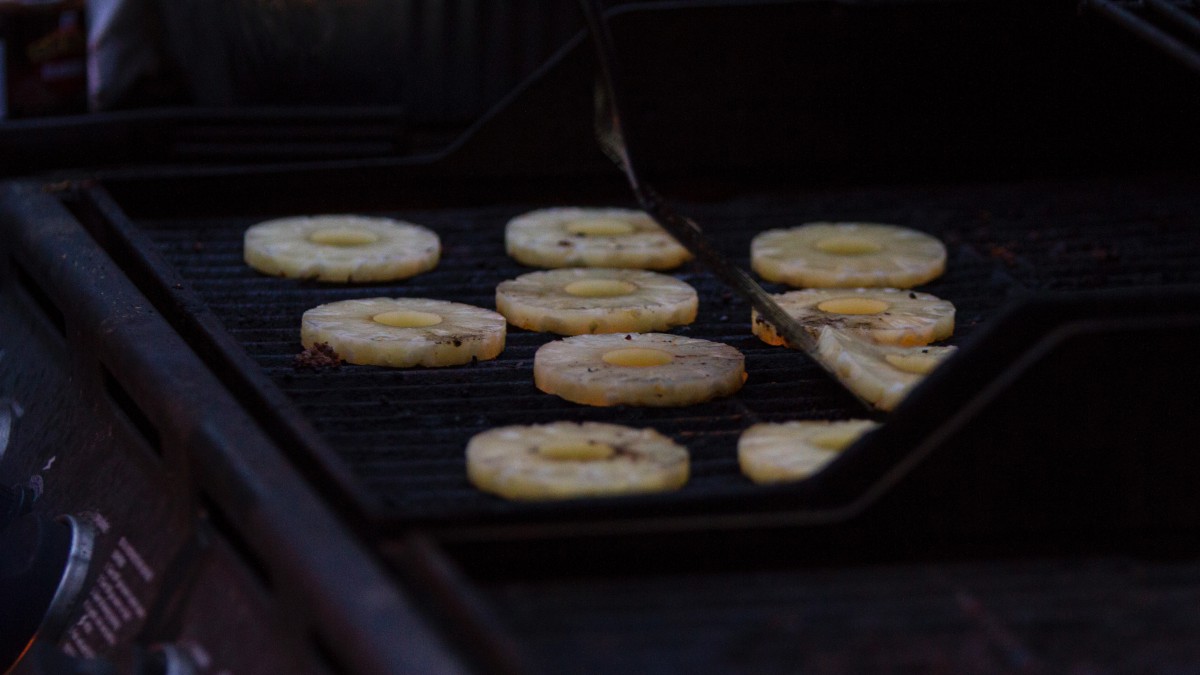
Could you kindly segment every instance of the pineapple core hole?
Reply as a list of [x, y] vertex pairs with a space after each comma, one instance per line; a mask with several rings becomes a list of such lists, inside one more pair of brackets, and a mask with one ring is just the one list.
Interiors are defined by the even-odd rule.
[[884, 358], [887, 363], [900, 370], [905, 372], [917, 374], [926, 374], [933, 370], [939, 361], [935, 357], [923, 354], [913, 354], [909, 355], [899, 354], [887, 354]]
[[623, 296], [633, 292], [637, 287], [632, 283], [626, 281], [606, 279], [586, 279], [568, 283], [564, 288], [565, 292], [573, 296], [580, 297], [602, 298]]
[[819, 303], [816, 308], [823, 312], [835, 314], [860, 315], [880, 314], [890, 308], [888, 303], [876, 299], [847, 297], [830, 299]]
[[604, 362], [615, 366], [646, 367], [666, 365], [673, 360], [673, 355], [660, 350], [644, 348], [625, 348], [607, 352], [601, 357]]
[[815, 247], [822, 252], [834, 255], [852, 256], [874, 254], [882, 251], [882, 246], [875, 241], [862, 237], [841, 235], [823, 238], [815, 243]]
[[835, 428], [816, 433], [810, 438], [810, 442], [814, 445], [822, 449], [836, 452], [844, 449], [854, 442], [859, 437], [860, 432], [853, 430]]
[[596, 441], [572, 440], [546, 443], [537, 447], [537, 452], [541, 457], [552, 460], [565, 461], [598, 461], [610, 459], [616, 454], [616, 449], [609, 444]]
[[376, 322], [388, 326], [402, 328], [416, 328], [432, 326], [441, 323], [444, 318], [437, 314], [417, 311], [403, 310], [396, 310], [376, 314], [371, 318]]
[[378, 235], [372, 232], [360, 229], [341, 227], [343, 228], [327, 228], [316, 230], [310, 234], [309, 240], [316, 244], [347, 247], [373, 244], [379, 240]]
[[634, 225], [627, 221], [614, 218], [591, 218], [568, 221], [565, 225], [566, 232], [574, 235], [593, 236], [615, 236], [631, 234], [635, 231]]

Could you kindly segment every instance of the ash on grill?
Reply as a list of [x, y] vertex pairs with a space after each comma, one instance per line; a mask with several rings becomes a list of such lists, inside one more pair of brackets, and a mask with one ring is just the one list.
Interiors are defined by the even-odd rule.
[[344, 361], [327, 342], [319, 342], [295, 355], [293, 362], [293, 368], [297, 370], [308, 370], [319, 371], [327, 369], [336, 369], [343, 365]]

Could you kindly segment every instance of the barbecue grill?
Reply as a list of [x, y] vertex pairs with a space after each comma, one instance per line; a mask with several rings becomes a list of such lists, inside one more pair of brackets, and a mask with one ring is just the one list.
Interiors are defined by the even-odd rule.
[[[1200, 375], [1200, 178], [1192, 161], [1200, 148], [1200, 83], [1192, 72], [1067, 3], [952, 2], [626, 4], [610, 14], [642, 162], [677, 209], [699, 222], [722, 254], [744, 268], [755, 232], [817, 220], [880, 221], [921, 228], [948, 243], [947, 274], [922, 288], [957, 305], [956, 353], [889, 415], [869, 411], [799, 352], [763, 344], [749, 332], [750, 306], [696, 262], [675, 272], [700, 292], [699, 320], [671, 332], [729, 343], [745, 353], [748, 382], [736, 396], [679, 409], [581, 407], [535, 390], [532, 354], [553, 337], [512, 328], [500, 358], [449, 369], [299, 368], [299, 315], [325, 301], [372, 296], [430, 297], [492, 307], [496, 283], [528, 271], [504, 254], [504, 222], [535, 207], [633, 204], [627, 185], [596, 148], [591, 129], [594, 59], [583, 34], [451, 147], [424, 154], [249, 163], [182, 155], [165, 132], [142, 155], [164, 159], [8, 182], [0, 199], [0, 477], [21, 504], [4, 536], [58, 542], [44, 555], [53, 577], [25, 583], [55, 610], [17, 672], [53, 672], [100, 658], [116, 672], [746, 672], [1188, 670], [1197, 667], [1200, 515], [1189, 388]], [[471, 435], [493, 427], [567, 419], [652, 427], [689, 447], [692, 479], [674, 494], [516, 504], [479, 492], [467, 482], [463, 451]], [[269, 217], [320, 211], [394, 216], [435, 229], [445, 246], [437, 269], [400, 283], [341, 286], [260, 276], [241, 261], [244, 228]], [[736, 436], [753, 422], [866, 417], [884, 422], [812, 479], [786, 486], [755, 486], [737, 470]], [[65, 559], [78, 560], [79, 592], [54, 594]], [[192, 117], [155, 124], [187, 138]]]

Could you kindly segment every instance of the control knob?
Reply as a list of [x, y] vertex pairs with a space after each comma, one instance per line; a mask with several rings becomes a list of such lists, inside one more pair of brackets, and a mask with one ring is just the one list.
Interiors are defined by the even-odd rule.
[[4, 675], [197, 675], [200, 671], [185, 649], [170, 644], [159, 644], [146, 648], [138, 646], [112, 658], [84, 658], [70, 655], [49, 641], [37, 640], [28, 649], [19, 663]]
[[70, 516], [52, 519], [38, 513], [30, 513], [16, 518], [0, 532], [0, 598], [4, 599], [4, 611], [0, 612], [0, 672], [4, 672], [17, 661], [36, 635], [55, 639], [63, 631], [83, 588], [92, 554], [94, 535], [91, 525], [81, 522]]

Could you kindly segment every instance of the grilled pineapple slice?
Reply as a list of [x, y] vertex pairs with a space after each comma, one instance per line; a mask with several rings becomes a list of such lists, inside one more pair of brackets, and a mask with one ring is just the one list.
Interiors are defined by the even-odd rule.
[[466, 452], [468, 479], [479, 489], [513, 500], [543, 500], [615, 495], [675, 490], [686, 484], [689, 473], [689, 456], [687, 450], [653, 429], [636, 429], [620, 425], [590, 422], [557, 422], [543, 425], [501, 427], [477, 434], [469, 441]]
[[252, 267], [267, 274], [332, 282], [376, 282], [403, 279], [433, 269], [438, 263], [441, 250], [440, 241], [436, 233], [422, 226], [387, 218], [346, 215], [322, 215], [284, 218], [262, 222], [248, 228], [244, 237], [244, 259]]
[[547, 343], [537, 350], [534, 361], [535, 384], [541, 390], [573, 402], [594, 406], [631, 405], [664, 407], [688, 405], [731, 394], [740, 389], [746, 378], [743, 355], [736, 349], [722, 343], [661, 333], [580, 335]]
[[821, 329], [817, 343], [817, 357], [833, 371], [848, 389], [881, 410], [891, 410], [930, 372], [957, 349], [952, 346], [934, 346], [904, 347], [878, 344], [827, 326]]
[[692, 323], [697, 315], [698, 295], [692, 286], [671, 276], [643, 270], [597, 268], [570, 268], [528, 273], [499, 284], [496, 293], [496, 307], [513, 325], [530, 330], [568, 335], [598, 333], [663, 331], [675, 326]]
[[523, 265], [546, 268], [579, 267], [631, 268], [655, 270], [672, 269], [691, 259], [691, 254], [648, 215], [640, 211], [611, 208], [551, 208], [526, 213], [511, 220], [506, 226], [505, 241], [508, 254]]
[[747, 428], [740, 436], [737, 444], [739, 465], [744, 474], [756, 483], [771, 483], [801, 480], [817, 472], [862, 435], [878, 426], [874, 421], [862, 419], [839, 421], [792, 421], [781, 423], [760, 423]]
[[[953, 304], [930, 294], [896, 289], [808, 289], [786, 292], [772, 296], [784, 310], [815, 335], [821, 327], [827, 326], [858, 334], [880, 343], [907, 346], [922, 345], [949, 337], [953, 333], [955, 313]], [[769, 345], [783, 345], [785, 341], [772, 325], [752, 310], [751, 324], [752, 332]]]
[[490, 310], [459, 303], [428, 299], [381, 297], [340, 301], [318, 306], [305, 312], [302, 317], [301, 340], [306, 349], [326, 342], [344, 361], [355, 364], [400, 367], [422, 366], [431, 367], [456, 365], [495, 358], [505, 348], [506, 322], [503, 316]]
[[796, 287], [880, 287], [909, 288], [935, 279], [945, 271], [946, 249], [943, 243], [931, 235], [907, 228], [885, 224], [817, 222], [786, 229], [768, 230], [755, 236], [751, 244], [751, 266], [763, 279]]

